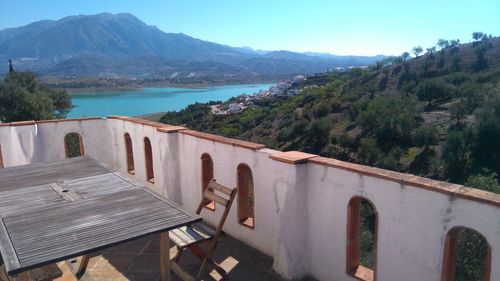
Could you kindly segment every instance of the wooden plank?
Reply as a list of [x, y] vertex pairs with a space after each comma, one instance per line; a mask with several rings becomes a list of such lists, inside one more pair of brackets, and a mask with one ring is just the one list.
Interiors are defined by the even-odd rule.
[[[148, 230], [139, 229], [139, 230], [135, 236], [131, 237], [129, 235], [115, 236], [107, 240], [99, 239], [99, 242], [87, 242], [63, 251], [54, 251], [34, 258], [29, 260], [22, 261], [23, 270], [28, 270], [40, 266], [71, 258], [90, 253], [122, 243], [141, 238], [147, 235], [157, 233], [171, 229], [171, 227], [158, 226], [156, 229]], [[177, 222], [181, 225], [189, 224], [189, 220], [184, 220]], [[73, 254], [73, 250], [78, 252]], [[11, 274], [16, 272], [8, 272]]]
[[[97, 219], [95, 213], [79, 218], [61, 220], [53, 224], [48, 223], [38, 228], [32, 226], [21, 224], [14, 228], [9, 230], [12, 240], [22, 239], [24, 243], [37, 242], [37, 240], [53, 235], [56, 233], [60, 235], [68, 235], [78, 231], [82, 236], [85, 230], [93, 232], [92, 228], [96, 226], [101, 226], [102, 231], [113, 228], [121, 224], [146, 223], [157, 220], [168, 219], [172, 216], [181, 215], [186, 218], [185, 214], [181, 214], [174, 210], [168, 209], [159, 204], [155, 204], [155, 206], [151, 206], [147, 209], [142, 210], [136, 209], [126, 210], [126, 208], [119, 210], [115, 210], [106, 214], [106, 218]], [[154, 216], [163, 211], [163, 216]], [[76, 217], [72, 213], [71, 217]], [[126, 212], [130, 214], [124, 214]], [[44, 244], [39, 242], [38, 244]]]
[[[87, 253], [123, 242], [142, 237], [149, 234], [166, 231], [202, 220], [196, 216], [190, 216], [178, 208], [152, 195], [142, 188], [135, 188], [99, 197], [85, 199], [56, 206], [50, 206], [41, 210], [10, 215], [5, 218], [6, 224], [11, 234], [11, 238], [17, 251], [23, 270]], [[9, 269], [9, 274], [13, 271]]]
[[2, 258], [7, 271], [18, 269], [21, 267], [18, 257], [8, 233], [3, 218], [0, 217], [0, 251], [2, 254]]
[[[38, 243], [39, 247], [33, 248], [28, 246], [32, 243], [36, 243], [37, 241], [36, 236], [27, 237], [26, 241], [21, 241], [22, 237], [15, 237], [20, 241], [17, 245], [16, 249], [19, 255], [23, 254], [28, 254], [32, 252], [37, 251], [41, 248], [46, 248], [52, 246], [59, 248], [62, 248], [66, 245], [73, 248], [74, 242], [73, 240], [77, 238], [82, 239], [91, 239], [94, 235], [99, 235], [99, 237], [106, 235], [112, 235], [119, 231], [126, 229], [133, 229], [141, 227], [153, 226], [159, 223], [164, 223], [164, 219], [161, 218], [151, 219], [145, 222], [143, 217], [136, 217], [133, 222], [128, 220], [117, 223], [110, 226], [103, 227], [98, 231], [88, 228], [80, 229], [76, 229], [73, 231], [59, 232], [56, 230], [49, 234], [53, 235], [57, 235], [61, 237], [60, 241], [50, 241]], [[171, 221], [186, 218], [182, 215], [177, 214], [166, 217]], [[73, 235], [75, 236], [69, 239], [65, 239], [64, 235]], [[46, 234], [45, 238], [50, 238], [50, 236]]]
[[79, 200], [81, 197], [69, 187], [64, 185], [65, 184], [60, 185], [56, 183], [52, 183], [50, 184], [49, 184], [55, 192], [61, 196], [65, 200], [70, 202]]
[[180, 227], [170, 231], [170, 237], [173, 242], [178, 246], [183, 247], [194, 243], [204, 241], [213, 238], [215, 231], [214, 229], [206, 225], [202, 222], [198, 222], [188, 226]]
[[205, 190], [204, 193], [204, 197], [209, 200], [212, 201], [214, 201], [222, 205], [223, 206], [227, 206], [229, 200], [223, 198], [219, 196], [208, 190]]
[[128, 181], [123, 178], [115, 173], [109, 173], [86, 177], [73, 180], [68, 180], [63, 183], [83, 198], [88, 198], [100, 196], [109, 194], [129, 189], [138, 188], [139, 186]]
[[166, 231], [160, 233], [160, 268], [161, 280], [164, 281], [169, 281], [171, 280], [170, 259], [170, 246], [169, 233], [170, 232]]
[[[98, 198], [98, 200], [82, 200], [78, 204], [74, 203], [61, 206], [52, 206], [39, 210], [10, 215], [5, 217], [9, 224], [9, 230], [15, 236], [17, 231], [22, 232], [26, 229], [32, 229], [37, 231], [36, 235], [41, 235], [46, 230], [52, 228], [71, 228], [76, 224], [80, 224], [84, 226], [89, 226], [93, 223], [97, 224], [102, 223], [102, 219], [112, 220], [117, 216], [120, 218], [126, 218], [128, 213], [130, 217], [139, 214], [141, 210], [146, 211], [153, 210], [158, 207], [167, 212], [172, 210], [160, 202], [151, 201], [146, 198], [128, 197], [119, 197], [118, 194], [116, 199], [121, 199], [119, 204], [111, 203], [103, 198]], [[78, 213], [83, 211], [87, 212], [86, 214]], [[43, 211], [43, 214], [38, 214], [39, 211]], [[102, 218], [101, 213], [107, 216]], [[101, 216], [101, 220], [98, 220], [99, 216]], [[175, 209], [171, 211], [179, 211]], [[68, 225], [64, 223], [71, 223]]]
[[211, 189], [217, 190], [227, 195], [230, 195], [232, 191], [232, 189], [228, 187], [222, 185], [215, 182], [215, 180], [211, 180], [208, 185], [208, 188]]
[[96, 163], [87, 156], [76, 157], [53, 162], [45, 162], [19, 166], [11, 167], [0, 169], [0, 191], [4, 191], [9, 190], [51, 183], [93, 175], [109, 173], [109, 171]]
[[64, 199], [53, 190], [49, 184], [30, 187], [10, 190], [8, 191], [0, 192], [0, 216], [5, 216], [12, 213], [18, 213], [50, 205], [56, 205], [64, 202]]
[[[23, 251], [19, 251], [18, 256], [20, 258], [20, 262], [23, 263], [26, 261], [37, 259], [42, 256], [48, 256], [54, 253], [65, 253], [79, 247], [90, 247], [93, 245], [99, 245], [109, 241], [113, 241], [114, 239], [118, 239], [129, 236], [125, 225], [123, 228], [115, 229], [111, 229], [98, 235], [94, 232], [87, 235], [81, 235], [74, 239], [67, 240], [60, 245], [42, 244], [38, 247], [34, 249], [24, 248]], [[149, 222], [146, 224], [142, 224], [132, 228], [130, 230], [145, 234], [151, 230], [154, 230], [151, 232], [156, 232], [160, 231], [164, 228], [171, 228], [167, 225], [166, 227], [162, 222], [153, 223]], [[185, 218], [179, 218], [172, 221], [179, 222], [185, 221]], [[144, 227], [149, 227], [145, 229]]]

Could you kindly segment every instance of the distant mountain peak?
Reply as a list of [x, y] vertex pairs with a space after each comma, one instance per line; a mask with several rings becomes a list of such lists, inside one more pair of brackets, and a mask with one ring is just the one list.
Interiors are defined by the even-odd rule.
[[[134, 75], [146, 73], [153, 75], [170, 75], [175, 72], [184, 72], [210, 73], [210, 75], [234, 75], [235, 70], [240, 76], [245, 73], [256, 74], [308, 73], [324, 71], [335, 66], [346, 66], [345, 62], [311, 56], [305, 54], [282, 50], [278, 51], [256, 51], [248, 47], [238, 48], [197, 39], [183, 33], [166, 33], [155, 26], [149, 25], [130, 13], [102, 13], [93, 15], [75, 15], [56, 20], [39, 21], [22, 27], [0, 30], [0, 62], [12, 58], [19, 69], [28, 69], [49, 74], [74, 75], [106, 75], [110, 73], [124, 75]], [[358, 62], [350, 60], [350, 64], [366, 64], [366, 62]], [[0, 73], [7, 71], [0, 68]]]

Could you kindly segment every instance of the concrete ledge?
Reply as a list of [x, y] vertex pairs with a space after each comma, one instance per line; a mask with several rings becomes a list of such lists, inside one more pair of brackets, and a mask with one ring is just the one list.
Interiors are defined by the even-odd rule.
[[401, 184], [425, 189], [445, 194], [496, 206], [496, 207], [500, 207], [500, 194], [498, 194], [473, 188], [469, 188], [461, 185], [440, 181], [434, 180], [413, 175], [396, 172], [368, 166], [346, 162], [330, 158], [322, 157], [317, 157], [306, 160], [311, 163], [336, 168], [358, 173], [363, 175], [370, 176], [392, 181]]
[[226, 144], [244, 148], [255, 150], [258, 150], [266, 147], [264, 145], [235, 139], [229, 138], [224, 137], [212, 134], [200, 132], [192, 130], [181, 130], [180, 133], [212, 141]]
[[305, 163], [310, 159], [311, 159], [319, 156], [316, 155], [297, 151], [289, 151], [287, 152], [280, 152], [272, 155], [268, 158], [278, 161], [291, 164], [300, 164]]

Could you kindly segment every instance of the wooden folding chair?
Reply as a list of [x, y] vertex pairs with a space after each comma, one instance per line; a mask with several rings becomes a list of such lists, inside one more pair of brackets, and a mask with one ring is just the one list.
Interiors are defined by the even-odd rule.
[[[236, 194], [237, 189], [232, 189], [219, 184], [213, 179], [209, 181], [207, 188], [203, 193], [203, 197], [195, 213], [199, 215], [206, 205], [211, 202], [214, 202], [221, 205], [225, 208], [216, 229], [214, 229], [202, 222], [175, 229], [169, 232], [170, 238], [176, 245], [177, 249], [177, 253], [172, 262], [172, 270], [178, 275], [182, 277], [186, 273], [181, 271], [177, 264], [184, 250], [187, 248], [196, 256], [202, 260], [202, 264], [196, 276], [196, 280], [200, 278], [207, 263], [210, 263], [218, 273], [224, 276], [226, 272], [212, 260], [212, 254], [219, 240], [223, 227]], [[201, 249], [199, 245], [204, 243], [208, 243], [208, 247], [206, 252]], [[226, 196], [225, 198], [215, 193], [216, 191]]]

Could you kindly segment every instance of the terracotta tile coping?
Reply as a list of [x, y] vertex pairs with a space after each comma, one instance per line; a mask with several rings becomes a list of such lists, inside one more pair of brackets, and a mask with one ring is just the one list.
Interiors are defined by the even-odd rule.
[[235, 139], [229, 138], [224, 137], [212, 134], [200, 132], [192, 130], [181, 130], [180, 133], [204, 139], [235, 146], [254, 150], [258, 150], [266, 147], [264, 145]]
[[36, 121], [30, 120], [28, 121], [20, 121], [14, 122], [6, 123], [2, 126], [25, 126], [32, 125], [36, 124]]
[[100, 120], [103, 118], [99, 117], [86, 117], [82, 118], [74, 118], [62, 119], [42, 120], [36, 121], [32, 120], [24, 121], [11, 122], [7, 123], [0, 123], [0, 126], [25, 126], [39, 124], [49, 123], [66, 122], [84, 121], [91, 120]]
[[342, 169], [358, 173], [364, 175], [371, 176], [396, 182], [402, 184], [421, 188], [442, 193], [448, 195], [480, 202], [500, 207], [500, 195], [494, 193], [472, 188], [468, 188], [464, 186], [440, 181], [425, 178], [413, 175], [405, 174], [397, 172], [341, 161], [334, 159], [322, 157], [315, 157], [307, 160], [309, 162], [315, 164]]
[[310, 159], [319, 156], [312, 154], [296, 151], [289, 151], [287, 152], [281, 152], [273, 154], [268, 158], [270, 158], [274, 160], [286, 163], [293, 164], [300, 164], [305, 163]]
[[114, 119], [126, 121], [131, 122], [138, 124], [150, 126], [154, 127], [157, 131], [165, 133], [172, 133], [176, 132], [187, 129], [181, 126], [175, 126], [157, 122], [145, 120], [143, 119], [125, 116], [109, 116], [106, 118], [110, 119]]
[[169, 127], [172, 125], [167, 125], [162, 123], [151, 121], [146, 120], [138, 118], [123, 116], [108, 116], [107, 119], [115, 119], [132, 122], [138, 124], [146, 125], [151, 126], [157, 128], [164, 128]]
[[149, 121], [137, 118], [122, 116], [108, 116], [108, 119], [114, 119], [132, 122], [134, 123], [156, 127], [157, 131], [166, 133], [170, 133], [177, 132], [188, 135], [217, 142], [244, 148], [255, 150], [265, 148], [265, 145], [234, 139], [224, 137], [212, 134], [200, 132], [188, 129], [181, 126], [174, 126], [161, 123], [157, 122]]
[[99, 117], [83, 117], [81, 118], [74, 118], [62, 119], [44, 120], [37, 121], [35, 122], [41, 124], [46, 123], [65, 122], [75, 121], [79, 121], [96, 120], [103, 120], [103, 118]]
[[157, 131], [167, 133], [171, 133], [178, 132], [184, 130], [186, 130], [186, 128], [181, 126], [169, 126], [167, 127], [157, 128]]

